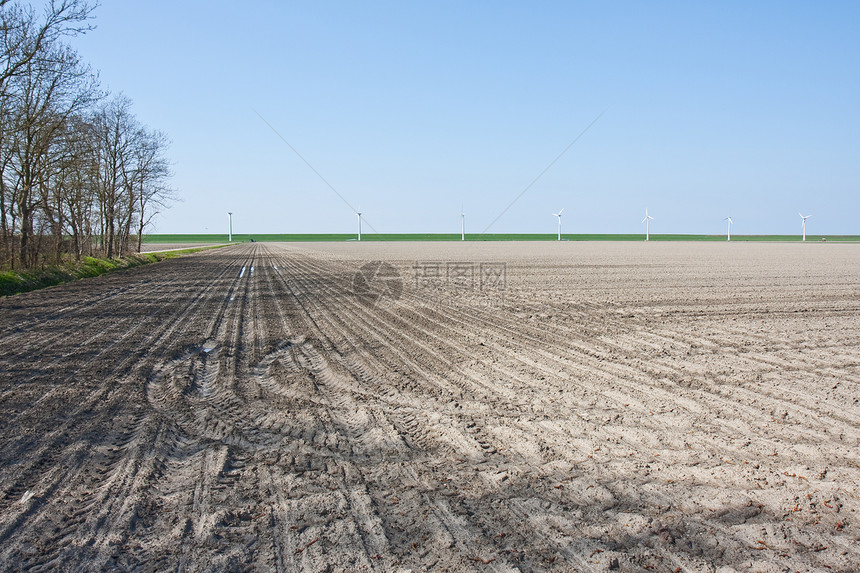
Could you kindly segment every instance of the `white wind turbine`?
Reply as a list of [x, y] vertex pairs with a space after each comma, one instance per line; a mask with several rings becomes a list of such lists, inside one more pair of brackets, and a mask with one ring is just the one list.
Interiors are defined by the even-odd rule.
[[358, 227], [357, 240], [360, 241], [361, 239], [361, 217], [362, 213], [360, 211], [356, 211], [356, 213], [358, 221]]
[[558, 213], [554, 213], [553, 216], [556, 216], [558, 220], [558, 241], [561, 241], [561, 216], [564, 210], [564, 208], [562, 208]]
[[733, 222], [732, 218], [733, 217], [729, 216], [724, 219], [724, 220], [728, 222], [727, 241], [731, 241], [731, 229]]
[[649, 215], [648, 212], [647, 207], [645, 210], [645, 216], [641, 222], [646, 224], [646, 241], [650, 241], [650, 220], [654, 220], [654, 218]]
[[465, 241], [465, 216], [463, 211], [463, 207], [461, 205], [461, 241]]
[[800, 213], [798, 213], [799, 215], [802, 219], [802, 229], [803, 235], [801, 240], [806, 241], [806, 220], [812, 216], [810, 215], [805, 216]]

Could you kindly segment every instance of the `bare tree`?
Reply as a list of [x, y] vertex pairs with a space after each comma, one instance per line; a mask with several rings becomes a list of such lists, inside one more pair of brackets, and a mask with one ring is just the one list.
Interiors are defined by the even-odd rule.
[[95, 196], [95, 179], [93, 169], [93, 142], [91, 124], [80, 116], [73, 116], [66, 121], [62, 134], [57, 137], [55, 145], [51, 151], [52, 167], [48, 184], [43, 188], [41, 208], [49, 223], [55, 247], [55, 259], [59, 262], [64, 254], [71, 252], [77, 261], [85, 253], [90, 254], [92, 246], [91, 226], [90, 222], [94, 216]]
[[155, 214], [175, 197], [168, 183], [172, 171], [165, 155], [168, 144], [166, 135], [141, 125], [131, 110], [131, 100], [122, 94], [107, 100], [99, 92], [95, 77], [63, 39], [90, 30], [89, 19], [95, 5], [85, 0], [48, 0], [43, 12], [39, 13], [23, 0], [0, 0], [0, 242], [0, 266], [30, 266], [51, 260], [59, 261], [72, 252], [75, 258], [98, 251], [111, 257], [141, 248], [142, 235]]
[[82, 254], [92, 254], [93, 238], [93, 222], [97, 213], [97, 178], [95, 157], [95, 146], [92, 123], [83, 118], [74, 116], [67, 124], [67, 130], [63, 141], [64, 147], [62, 168], [57, 172], [56, 186], [62, 196], [63, 208], [66, 214], [67, 230], [72, 242], [72, 251], [76, 260], [80, 260]]
[[[76, 54], [61, 43], [61, 38], [90, 30], [88, 20], [94, 6], [83, 0], [50, 0], [40, 18], [30, 5], [10, 0], [0, 0], [0, 116], [0, 221], [4, 245], [10, 264], [14, 265], [16, 249], [21, 264], [28, 264], [29, 243], [34, 231], [34, 188], [39, 185], [47, 167], [46, 154], [52, 135], [65, 116], [81, 105], [91, 93], [85, 88], [74, 93], [73, 83], [80, 89], [81, 67]], [[13, 245], [16, 234], [18, 238], [17, 250]]]
[[84, 0], [51, 0], [45, 8], [43, 17], [39, 17], [32, 6], [12, 0], [0, 0], [0, 39], [2, 43], [0, 57], [0, 97], [6, 94], [7, 83], [11, 78], [26, 73], [26, 66], [40, 57], [46, 47], [54, 44], [63, 37], [73, 36], [91, 30], [90, 17], [95, 5]]
[[118, 95], [105, 103], [96, 114], [93, 121], [97, 144], [97, 184], [105, 251], [108, 257], [131, 251], [131, 238], [137, 234], [136, 251], [140, 251], [143, 232], [155, 214], [173, 198], [173, 192], [167, 183], [172, 174], [170, 165], [164, 154], [168, 144], [168, 138], [164, 133], [150, 130], [141, 126], [131, 112], [131, 100], [123, 95]]
[[24, 68], [29, 72], [13, 80], [19, 89], [19, 105], [12, 117], [13, 134], [10, 141], [13, 151], [11, 166], [17, 182], [14, 200], [19, 222], [19, 259], [23, 265], [35, 263], [29, 241], [34, 232], [34, 219], [39, 194], [48, 183], [53, 165], [50, 152], [68, 120], [73, 114], [83, 111], [96, 97], [95, 83], [88, 69], [81, 65], [75, 52], [65, 46], [59, 45], [43, 58], [32, 61]]
[[136, 167], [136, 176], [135, 180], [138, 224], [137, 235], [137, 252], [141, 252], [144, 231], [155, 215], [171, 201], [176, 199], [174, 191], [167, 183], [172, 174], [170, 164], [164, 155], [169, 143], [168, 137], [162, 131], [144, 131], [135, 155]]
[[117, 242], [118, 234], [122, 235], [123, 210], [125, 206], [129, 188], [129, 173], [132, 169], [133, 155], [140, 129], [131, 111], [131, 100], [125, 96], [119, 95], [106, 102], [98, 111], [93, 119], [97, 154], [97, 186], [101, 219], [100, 223], [103, 249], [108, 257], [113, 257], [119, 246]]

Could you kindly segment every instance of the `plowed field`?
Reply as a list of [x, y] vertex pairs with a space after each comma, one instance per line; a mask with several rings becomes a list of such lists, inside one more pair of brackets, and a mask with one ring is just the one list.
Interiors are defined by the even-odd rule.
[[5, 570], [286, 571], [857, 571], [860, 563], [860, 246], [815, 244], [447, 243], [255, 244], [218, 249], [0, 301], [0, 568]]

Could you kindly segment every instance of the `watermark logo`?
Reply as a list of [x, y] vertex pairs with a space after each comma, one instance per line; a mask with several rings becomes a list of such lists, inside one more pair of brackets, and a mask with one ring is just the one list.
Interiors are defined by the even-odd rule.
[[370, 307], [386, 304], [390, 304], [399, 300], [403, 293], [403, 282], [400, 274], [395, 267], [385, 261], [373, 261], [365, 264], [354, 274], [352, 282], [353, 292], [361, 303]]
[[505, 262], [462, 262], [420, 261], [413, 264], [413, 279], [416, 290], [422, 291], [426, 303], [434, 307], [448, 306], [455, 304], [476, 305], [490, 308], [501, 306], [505, 301], [505, 293], [507, 286], [507, 268]]
[[506, 262], [449, 262], [430, 261], [413, 263], [414, 283], [417, 288], [425, 288], [436, 289], [445, 287], [460, 290], [505, 290], [507, 285], [507, 275]]

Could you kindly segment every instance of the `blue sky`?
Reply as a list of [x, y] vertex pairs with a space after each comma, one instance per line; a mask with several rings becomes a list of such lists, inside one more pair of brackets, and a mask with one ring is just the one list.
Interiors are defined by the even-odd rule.
[[734, 233], [800, 233], [799, 211], [811, 214], [808, 232], [860, 235], [860, 2], [694, 2], [328, 1], [149, 1], [101, 0], [95, 30], [73, 42], [85, 60], [98, 70], [104, 87], [130, 96], [140, 121], [170, 134], [176, 186], [182, 199], [157, 219], [156, 233], [222, 232], [232, 210], [235, 233], [354, 232], [355, 214], [256, 114], [263, 116], [353, 207], [362, 209], [367, 232], [458, 232], [461, 204], [469, 232], [483, 231], [601, 111], [602, 117], [488, 230], [492, 232], [555, 232], [554, 212], [565, 207], [565, 233], [638, 233], [646, 206], [654, 217], [654, 233], [723, 233], [725, 216], [734, 216]]

